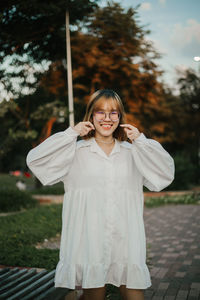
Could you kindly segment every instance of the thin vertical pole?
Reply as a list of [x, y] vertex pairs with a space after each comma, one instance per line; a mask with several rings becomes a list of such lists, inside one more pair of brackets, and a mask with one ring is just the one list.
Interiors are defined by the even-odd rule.
[[69, 115], [69, 124], [70, 126], [74, 126], [74, 115], [73, 100], [73, 96], [72, 77], [72, 73], [71, 56], [71, 52], [70, 39], [69, 20], [69, 13], [70, 12], [66, 11], [66, 46], [67, 64], [67, 68], [68, 86], [68, 97]]

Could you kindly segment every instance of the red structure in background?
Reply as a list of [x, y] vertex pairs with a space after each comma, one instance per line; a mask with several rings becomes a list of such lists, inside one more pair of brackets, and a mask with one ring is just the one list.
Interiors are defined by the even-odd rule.
[[12, 175], [18, 177], [23, 176], [27, 178], [31, 178], [33, 176], [28, 172], [23, 172], [19, 170], [14, 170], [16, 171], [11, 171], [9, 172], [11, 176]]

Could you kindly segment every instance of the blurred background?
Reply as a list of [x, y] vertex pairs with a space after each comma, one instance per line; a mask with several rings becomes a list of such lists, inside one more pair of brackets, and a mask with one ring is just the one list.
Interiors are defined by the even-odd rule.
[[25, 160], [28, 151], [53, 133], [66, 129], [69, 125], [66, 47], [65, 12], [69, 11], [70, 23], [74, 111], [75, 123], [82, 120], [89, 95], [98, 89], [107, 88], [115, 90], [122, 98], [127, 114], [127, 122], [133, 123], [149, 138], [157, 139], [168, 150], [175, 160], [176, 166], [176, 179], [168, 189], [184, 190], [194, 188], [199, 185], [200, 139], [199, 135], [200, 121], [200, 20], [199, 16], [200, 4], [198, 0], [186, 1], [159, 0], [141, 1], [136, 0], [114, 1], [97, 1], [91, 0], [67, 1], [59, 0], [55, 1], [22, 0], [1, 2], [0, 35], [0, 125], [0, 174], [18, 171], [21, 175], [28, 171]]

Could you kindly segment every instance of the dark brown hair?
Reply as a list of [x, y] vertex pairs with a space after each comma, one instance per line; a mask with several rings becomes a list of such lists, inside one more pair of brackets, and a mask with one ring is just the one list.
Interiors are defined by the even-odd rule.
[[[120, 117], [119, 124], [112, 136], [120, 141], [126, 141], [127, 139], [126, 133], [125, 133], [123, 128], [119, 126], [121, 124], [127, 123], [126, 122], [126, 117], [123, 104], [118, 94], [112, 90], [108, 89], [102, 89], [104, 90], [99, 90], [92, 94], [86, 108], [86, 113], [84, 117], [83, 121], [89, 121], [93, 124], [93, 114], [94, 112], [97, 108], [100, 100], [107, 101], [114, 101], [117, 107], [118, 112], [120, 113]], [[83, 136], [83, 139], [88, 139], [95, 136], [95, 132], [96, 131], [92, 130], [85, 136]]]

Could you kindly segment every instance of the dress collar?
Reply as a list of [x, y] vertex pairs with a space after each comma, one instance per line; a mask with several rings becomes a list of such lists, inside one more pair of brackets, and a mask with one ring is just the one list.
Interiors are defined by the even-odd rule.
[[118, 152], [120, 152], [120, 142], [116, 139], [115, 138], [115, 143], [111, 152], [109, 155], [106, 154], [100, 146], [99, 146], [94, 137], [92, 138], [91, 139], [91, 144], [90, 148], [91, 152], [96, 152], [100, 155], [107, 159], [108, 159], [114, 154]]

